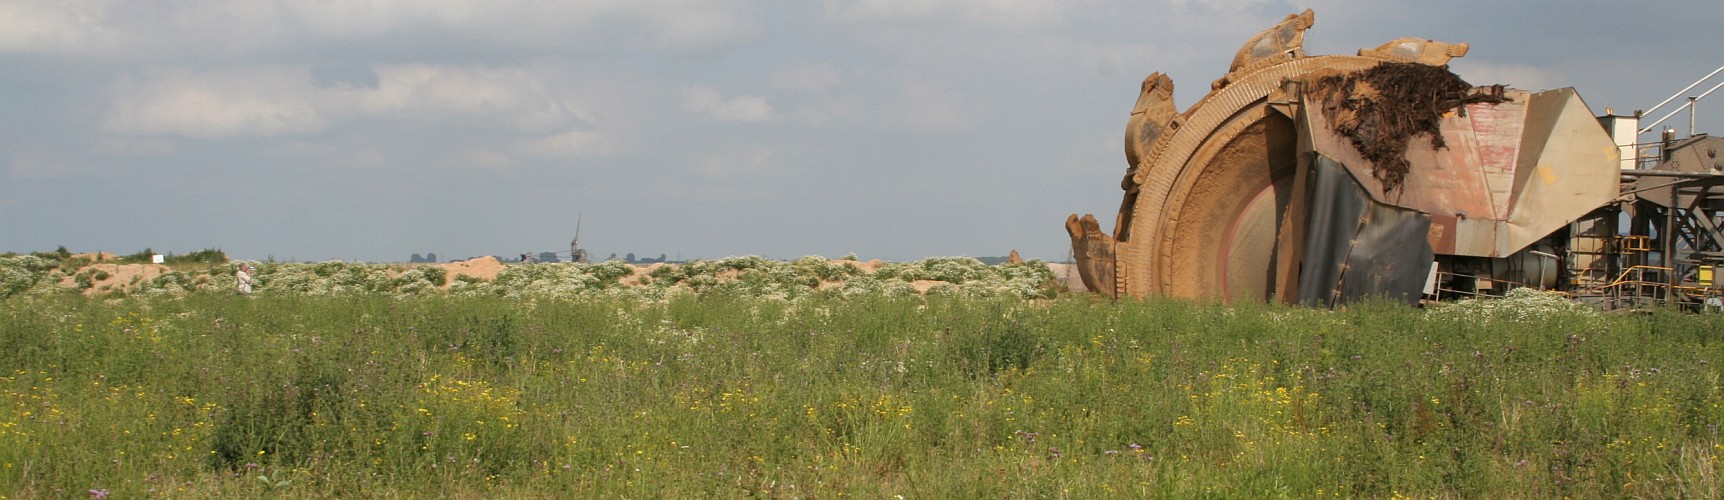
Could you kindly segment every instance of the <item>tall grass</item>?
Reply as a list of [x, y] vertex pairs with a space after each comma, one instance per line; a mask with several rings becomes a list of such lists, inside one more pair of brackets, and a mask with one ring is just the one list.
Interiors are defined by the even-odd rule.
[[731, 294], [679, 295], [656, 301], [595, 296], [570, 300], [513, 296], [276, 295], [254, 298], [209, 294], [93, 299], [52, 293], [12, 297], [0, 314], [0, 435], [0, 492], [22, 497], [91, 495], [204, 497], [409, 495], [575, 497], [833, 496], [893, 497], [1346, 496], [1719, 496], [1719, 424], [1724, 418], [1718, 317], [1663, 313], [1605, 317], [1570, 310], [1538, 315], [1493, 315], [1469, 304], [1438, 312], [1372, 304], [1339, 311], [1253, 306], [1228, 308], [1162, 301], [1037, 300], [871, 295], [774, 300]]

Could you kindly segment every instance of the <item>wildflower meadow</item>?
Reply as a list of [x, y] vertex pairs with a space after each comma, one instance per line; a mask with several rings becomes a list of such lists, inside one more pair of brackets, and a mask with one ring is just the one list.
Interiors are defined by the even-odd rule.
[[[75, 498], [325, 496], [573, 497], [1057, 497], [1719, 497], [1724, 393], [1719, 376], [1724, 350], [1720, 316], [1664, 311], [1607, 316], [1537, 293], [1417, 309], [1384, 302], [1333, 310], [1152, 300], [1109, 301], [1048, 288], [1045, 267], [976, 266], [960, 260], [902, 264], [863, 276], [816, 261], [727, 260], [657, 272], [647, 286], [619, 287], [622, 270], [595, 265], [517, 266], [486, 282], [450, 282], [433, 271], [387, 272], [357, 264], [263, 264], [253, 296], [233, 294], [224, 264], [123, 293], [83, 295], [52, 262], [12, 255], [0, 267], [0, 496]], [[906, 292], [906, 279], [938, 279], [953, 285]]]

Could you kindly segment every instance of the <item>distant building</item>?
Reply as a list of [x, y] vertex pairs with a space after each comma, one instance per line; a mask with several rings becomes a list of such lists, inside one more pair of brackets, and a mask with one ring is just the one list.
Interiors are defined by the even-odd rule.
[[[668, 261], [666, 254], [662, 254], [657, 258], [637, 258], [635, 253], [627, 253], [624, 259], [624, 262], [632, 264], [642, 264], [663, 263]], [[616, 258], [614, 253], [612, 259]]]

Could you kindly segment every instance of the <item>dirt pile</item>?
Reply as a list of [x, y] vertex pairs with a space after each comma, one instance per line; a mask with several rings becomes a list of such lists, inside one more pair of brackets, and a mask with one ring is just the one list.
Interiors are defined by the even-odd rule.
[[1408, 144], [1415, 135], [1427, 135], [1435, 149], [1447, 146], [1439, 132], [1440, 119], [1448, 112], [1458, 110], [1464, 114], [1464, 106], [1473, 103], [1499, 103], [1505, 101], [1502, 84], [1476, 88], [1451, 72], [1446, 67], [1412, 63], [1383, 63], [1366, 70], [1320, 77], [1312, 85], [1311, 91], [1321, 104], [1324, 115], [1335, 132], [1347, 136], [1363, 157], [1373, 163], [1373, 176], [1383, 184], [1385, 191], [1393, 191], [1400, 186], [1410, 167], [1404, 155]]
[[437, 264], [448, 272], [448, 282], [453, 282], [457, 276], [467, 276], [488, 281], [494, 280], [499, 273], [504, 269], [504, 265], [493, 256], [484, 256], [465, 261], [442, 264]]
[[[164, 275], [173, 271], [168, 266], [157, 264], [111, 264], [99, 263], [89, 265], [77, 270], [78, 274], [83, 274], [89, 277], [91, 286], [81, 292], [88, 297], [104, 293], [123, 290], [132, 285]], [[77, 274], [67, 274], [60, 282], [61, 287], [77, 287]]]

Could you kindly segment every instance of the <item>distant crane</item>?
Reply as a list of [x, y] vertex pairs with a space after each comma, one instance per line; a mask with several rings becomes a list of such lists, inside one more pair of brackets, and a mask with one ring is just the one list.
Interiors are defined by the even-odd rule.
[[579, 237], [582, 220], [584, 213], [579, 213], [577, 219], [577, 229], [574, 238], [571, 242], [570, 253], [571, 254], [570, 261], [577, 263], [585, 263], [589, 262], [588, 254], [586, 250], [579, 247]]

